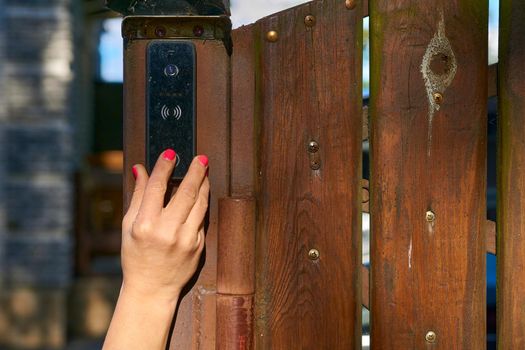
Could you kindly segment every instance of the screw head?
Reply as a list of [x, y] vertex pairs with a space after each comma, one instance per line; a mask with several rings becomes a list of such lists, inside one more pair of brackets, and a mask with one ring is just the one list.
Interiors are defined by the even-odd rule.
[[426, 212], [426, 218], [427, 222], [431, 223], [435, 221], [436, 220], [436, 216], [434, 212], [429, 210], [429, 211]]
[[345, 3], [346, 8], [350, 10], [352, 10], [356, 7], [357, 3], [357, 1], [355, 0], [346, 0]]
[[444, 97], [441, 93], [437, 92], [436, 91], [433, 95], [434, 101], [439, 105], [443, 103]]
[[426, 341], [429, 343], [435, 343], [437, 336], [435, 332], [433, 331], [428, 331], [425, 336]]
[[306, 26], [311, 27], [315, 26], [316, 22], [316, 17], [312, 15], [307, 15], [304, 21]]
[[163, 27], [157, 27], [155, 30], [155, 35], [158, 37], [165, 37], [167, 33], [166, 29]]
[[315, 153], [319, 151], [319, 144], [315, 141], [310, 141], [308, 145], [308, 152], [313, 153]]
[[321, 167], [321, 165], [319, 161], [313, 161], [310, 166], [312, 170], [319, 170]]
[[193, 30], [194, 35], [197, 37], [201, 37], [204, 33], [204, 28], [202, 26], [196, 25]]
[[318, 260], [320, 256], [320, 252], [316, 249], [310, 249], [310, 250], [308, 254], [309, 259], [313, 261]]
[[277, 31], [272, 30], [267, 33], [266, 36], [267, 41], [271, 42], [275, 42], [278, 41], [279, 36], [277, 32]]

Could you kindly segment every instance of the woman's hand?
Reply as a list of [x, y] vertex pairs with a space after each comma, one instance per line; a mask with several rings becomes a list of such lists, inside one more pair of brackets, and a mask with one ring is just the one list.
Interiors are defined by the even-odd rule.
[[207, 156], [200, 156], [194, 159], [185, 177], [174, 196], [164, 208], [164, 201], [168, 181], [175, 166], [176, 153], [172, 150], [166, 150], [159, 158], [149, 178], [143, 165], [134, 165], [133, 170], [136, 180], [135, 190], [128, 210], [123, 221], [122, 254], [123, 282], [118, 302], [104, 345], [104, 350], [165, 349], [171, 322], [181, 290], [195, 273], [205, 242], [203, 222], [208, 206], [209, 182], [207, 175], [208, 161]]
[[149, 178], [143, 165], [136, 165], [133, 169], [136, 179], [136, 185], [129, 209], [123, 221], [122, 262], [124, 282], [123, 280], [123, 290], [146, 296], [154, 296], [162, 300], [176, 302], [181, 290], [195, 272], [205, 243], [203, 220], [208, 207], [209, 181], [207, 175], [208, 157], [200, 156], [194, 159], [185, 178], [174, 196], [165, 208], [163, 204], [168, 182], [175, 164], [175, 152], [167, 149], [159, 158]]

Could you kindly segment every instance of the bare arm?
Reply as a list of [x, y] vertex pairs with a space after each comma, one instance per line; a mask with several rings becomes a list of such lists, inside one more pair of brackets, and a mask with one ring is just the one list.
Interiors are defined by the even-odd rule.
[[136, 177], [136, 185], [130, 207], [123, 221], [122, 253], [123, 283], [118, 301], [103, 348], [104, 350], [165, 349], [171, 322], [181, 290], [195, 272], [205, 243], [203, 220], [208, 206], [209, 182], [206, 174], [208, 161], [204, 155], [194, 159], [188, 173], [174, 196], [165, 208], [163, 204], [167, 183], [175, 165], [175, 153], [169, 149], [160, 156], [150, 178], [142, 165], [136, 165], [133, 170]]

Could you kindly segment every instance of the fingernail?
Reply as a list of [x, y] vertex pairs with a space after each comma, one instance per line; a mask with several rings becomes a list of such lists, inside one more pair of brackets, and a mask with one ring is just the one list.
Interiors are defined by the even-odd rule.
[[208, 166], [208, 157], [204, 155], [202, 155], [197, 157], [199, 161], [204, 167]]
[[138, 176], [138, 172], [135, 166], [132, 167], [132, 172], [135, 179], [137, 179]]
[[171, 149], [166, 149], [163, 154], [163, 158], [167, 160], [172, 161], [174, 160], [176, 156], [176, 152], [175, 151]]

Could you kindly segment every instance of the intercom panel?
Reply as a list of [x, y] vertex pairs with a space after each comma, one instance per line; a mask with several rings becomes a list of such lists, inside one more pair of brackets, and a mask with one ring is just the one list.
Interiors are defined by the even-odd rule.
[[146, 108], [146, 158], [147, 168], [151, 172], [160, 154], [166, 149], [171, 148], [177, 152], [176, 167], [172, 175], [173, 180], [183, 179], [195, 155], [196, 133], [196, 115], [195, 110], [196, 88], [195, 84], [196, 72], [196, 56], [194, 44], [190, 41], [178, 40], [154, 40], [147, 46], [146, 93], [147, 97]]

